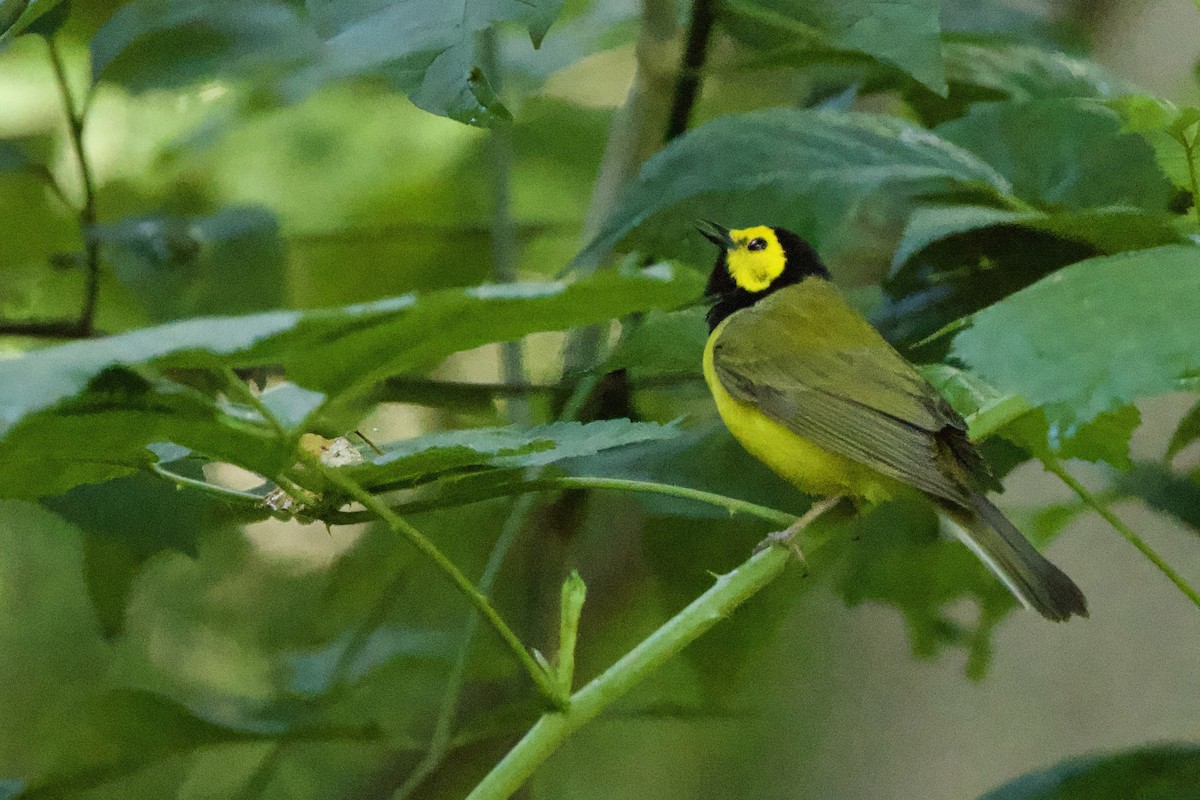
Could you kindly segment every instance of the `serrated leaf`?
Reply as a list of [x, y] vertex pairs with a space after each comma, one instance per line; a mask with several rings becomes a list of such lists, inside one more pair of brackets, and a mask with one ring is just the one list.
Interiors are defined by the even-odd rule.
[[767, 3], [760, 0], [726, 0], [721, 9], [724, 24], [734, 36], [757, 50], [788, 49], [800, 53], [813, 49], [860, 53], [899, 68], [935, 92], [946, 93], [946, 82], [942, 64], [937, 0], [787, 0]]
[[1180, 422], [1167, 447], [1166, 456], [1168, 460], [1173, 458], [1180, 452], [1195, 441], [1200, 440], [1200, 401], [1185, 414]]
[[720, 117], [678, 138], [645, 163], [600, 233], [576, 259], [583, 262], [624, 242], [663, 255], [685, 253], [707, 261], [712, 257], [711, 245], [690, 231], [696, 217], [710, 217], [730, 226], [768, 223], [793, 228], [820, 243], [859, 203], [886, 190], [903, 199], [934, 192], [973, 191], [994, 198], [1009, 192], [1009, 182], [978, 159], [926, 130], [892, 117], [858, 113], [775, 109]]
[[1123, 94], [1131, 88], [1129, 84], [1110, 74], [1097, 63], [1067, 55], [1063, 52], [1026, 45], [1000, 42], [952, 41], [945, 43], [943, 53], [947, 82], [957, 89], [987, 90], [997, 95], [991, 99], [1005, 98], [1016, 100], [1057, 97], [1111, 97]]
[[1118, 753], [1072, 759], [1045, 770], [1027, 774], [983, 795], [979, 800], [1128, 800], [1135, 797], [1163, 800], [1192, 800], [1200, 783], [1200, 747], [1189, 744], [1163, 744]]
[[1018, 394], [1045, 410], [1049, 424], [1069, 427], [1095, 418], [1098, 414], [1139, 398], [1177, 389], [1182, 381], [1200, 374], [1200, 327], [1194, 324], [1194, 300], [1200, 290], [1200, 248], [1178, 245], [1084, 260], [1066, 268], [974, 315], [972, 327], [958, 334], [952, 342], [952, 354], [989, 383], [1006, 392]]
[[1194, 155], [1198, 141], [1196, 132], [1193, 128], [1200, 110], [1186, 107], [1182, 109], [1170, 101], [1143, 94], [1131, 94], [1108, 101], [1107, 106], [1115, 111], [1124, 123], [1123, 130], [1142, 136], [1153, 150], [1156, 162], [1161, 171], [1175, 186], [1189, 191], [1193, 189], [1191, 181], [1191, 169], [1189, 165], [1189, 151]]
[[1153, 150], [1139, 137], [1121, 133], [1121, 122], [1116, 113], [1099, 102], [1070, 98], [975, 104], [963, 117], [938, 126], [936, 134], [980, 157], [1012, 183], [1015, 195], [1028, 202], [1051, 208], [1058, 207], [1080, 209], [1107, 206], [1125, 206], [1163, 212], [1167, 210], [1172, 191], [1155, 166]]
[[604, 420], [585, 424], [574, 422], [558, 422], [526, 429], [511, 427], [436, 432], [384, 446], [384, 454], [375, 456], [369, 463], [349, 469], [359, 484], [374, 489], [389, 485], [414, 485], [448, 474], [474, 472], [484, 469], [507, 470], [543, 466], [570, 458], [577, 458], [632, 444], [669, 439], [680, 434], [676, 427], [622, 420]]
[[970, 373], [946, 364], [922, 366], [922, 373], [968, 422], [971, 438], [976, 441], [998, 435], [1018, 445], [1039, 458], [1081, 459], [1094, 462], [1103, 461], [1116, 468], [1126, 470], [1132, 468], [1129, 453], [1129, 439], [1142, 420], [1136, 406], [1125, 406], [1115, 411], [1102, 413], [1089, 422], [1069, 427], [1048, 424], [1044, 414], [1020, 396], [1003, 393]]
[[631, 313], [680, 305], [700, 293], [701, 277], [658, 267], [639, 275], [600, 274], [578, 282], [478, 287], [407, 296], [342, 308], [304, 312], [282, 311], [239, 317], [194, 319], [116, 336], [36, 350], [0, 363], [0, 492], [10, 496], [39, 496], [133, 472], [156, 459], [145, 447], [151, 442], [170, 441], [271, 476], [290, 460], [293, 441], [282, 439], [249, 410], [230, 405], [215, 394], [221, 387], [192, 387], [164, 377], [181, 371], [279, 364], [297, 385], [337, 402], [361, 396], [383, 377], [430, 368], [453, 352], [538, 331], [598, 323]]

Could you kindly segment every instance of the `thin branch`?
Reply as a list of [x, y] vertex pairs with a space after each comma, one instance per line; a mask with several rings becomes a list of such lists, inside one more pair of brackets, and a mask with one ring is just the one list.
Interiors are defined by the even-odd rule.
[[715, 19], [715, 0], [694, 0], [682, 62], [680, 68], [665, 136], [667, 142], [684, 133], [689, 126], [692, 110], [699, 94], [703, 67], [706, 60], [712, 27]]
[[89, 338], [98, 334], [93, 330], [82, 331], [79, 322], [75, 320], [31, 320], [27, 321], [16, 321], [0, 322], [0, 336], [55, 339], [70, 339]]
[[99, 240], [95, 234], [96, 214], [96, 201], [95, 186], [89, 162], [84, 149], [83, 138], [86, 111], [90, 106], [91, 91], [83, 108], [77, 110], [70, 88], [62, 58], [54, 37], [45, 37], [52, 67], [67, 119], [69, 138], [78, 163], [84, 195], [83, 205], [78, 211], [87, 274], [83, 300], [79, 318], [76, 325], [75, 336], [90, 336], [93, 332], [99, 294], [100, 271]]
[[[789, 560], [789, 550], [785, 547], [769, 547], [757, 553], [731, 572], [721, 576], [711, 588], [641, 642], [604, 672], [572, 696], [567, 711], [545, 714], [474, 789], [466, 800], [504, 800], [512, 795], [546, 759], [552, 755], [566, 739], [713, 626], [778, 577]], [[798, 527], [810, 525], [834, 503], [819, 503], [794, 523]]]
[[1044, 459], [1043, 463], [1046, 469], [1065, 483], [1083, 502], [1094, 510], [1150, 561], [1186, 596], [1198, 607], [1200, 607], [1200, 594], [1175, 570], [1142, 538], [1118, 517], [1097, 497], [1090, 492], [1064, 468], [1062, 464], [1054, 459]]
[[299, 455], [304, 463], [373, 513], [394, 531], [404, 537], [425, 556], [431, 560], [444, 575], [451, 580], [492, 626], [529, 674], [538, 690], [553, 707], [562, 708], [565, 704], [565, 698], [550, 675], [536, 662], [528, 650], [484, 595], [432, 541], [339, 469], [326, 466], [313, 454], [301, 451]]
[[[550, 491], [559, 491], [571, 489], [606, 490], [664, 495], [721, 508], [731, 515], [741, 514], [758, 518], [774, 525], [790, 525], [797, 517], [786, 512], [735, 498], [687, 487], [639, 480], [588, 476], [561, 476], [534, 478], [499, 484], [490, 483], [442, 498], [411, 501], [388, 507], [398, 513], [419, 513], [444, 508], [461, 506], [499, 497]], [[329, 525], [357, 524], [373, 519], [376, 515], [372, 512], [337, 512], [321, 518]]]

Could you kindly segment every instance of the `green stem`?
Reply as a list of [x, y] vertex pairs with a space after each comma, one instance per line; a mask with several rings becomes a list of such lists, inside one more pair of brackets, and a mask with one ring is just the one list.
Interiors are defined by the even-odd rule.
[[[393, 795], [393, 800], [406, 800], [439, 767], [450, 747], [458, 704], [465, 681], [466, 671], [479, 625], [479, 614], [473, 612], [469, 616], [464, 627], [457, 654], [449, 676], [425, 755]], [[523, 527], [527, 515], [535, 504], [535, 498], [528, 496], [519, 500], [506, 520], [499, 537], [493, 546], [478, 585], [479, 591], [486, 596], [490, 594], [505, 558]], [[564, 696], [569, 694], [570, 688], [565, 686], [562, 690]]]
[[[469, 504], [499, 497], [539, 492], [572, 489], [608, 490], [649, 493], [670, 496], [722, 508], [732, 515], [743, 514], [759, 518], [770, 524], [787, 526], [795, 520], [795, 516], [779, 510], [723, 495], [675, 485], [629, 479], [583, 476], [560, 476], [527, 479], [511, 483], [495, 484], [489, 483], [465, 492], [441, 498], [411, 501], [391, 507], [394, 512], [417, 513]], [[374, 513], [356, 512], [339, 512], [322, 520], [331, 525], [357, 524], [374, 518]]]
[[84, 149], [83, 136], [86, 112], [90, 104], [86, 100], [83, 109], [77, 110], [69, 85], [63, 61], [54, 37], [45, 37], [49, 58], [66, 114], [70, 142], [78, 163], [84, 195], [83, 205], [78, 211], [87, 271], [87, 276], [80, 316], [76, 323], [76, 336], [87, 337], [93, 333], [99, 294], [100, 269], [99, 240], [95, 234], [96, 216], [96, 192], [90, 165]]
[[1044, 459], [1043, 464], [1048, 471], [1054, 474], [1076, 493], [1083, 502], [1094, 510], [1150, 561], [1186, 596], [1198, 607], [1200, 607], [1200, 594], [1143, 539], [1110, 510], [1102, 501], [1090, 492], [1065, 469], [1059, 461], [1052, 459]]
[[[1195, 161], [1194, 149], [1196, 145], [1196, 141], [1188, 142], [1183, 138], [1180, 143], [1182, 144], [1188, 169], [1192, 191], [1192, 207], [1198, 226], [1200, 226], [1200, 179], [1198, 179], [1197, 168]], [[1185, 135], [1181, 133], [1181, 138]]]
[[[511, 796], [567, 738], [714, 625], [776, 578], [790, 559], [787, 547], [769, 547], [753, 555], [733, 571], [719, 577], [711, 588], [641, 642], [608, 669], [573, 695], [566, 711], [545, 714], [474, 789], [467, 800], [503, 800]], [[811, 524], [821, 513], [832, 507], [833, 503], [821, 503], [797, 520], [790, 518], [798, 527]]]
[[566, 700], [554, 680], [536, 661], [517, 636], [502, 618], [486, 597], [431, 540], [337, 468], [328, 467], [312, 454], [301, 450], [300, 459], [370, 511], [397, 533], [403, 536], [424, 555], [432, 561], [460, 590], [492, 626], [529, 674], [538, 690], [553, 707], [561, 708], [565, 706]]

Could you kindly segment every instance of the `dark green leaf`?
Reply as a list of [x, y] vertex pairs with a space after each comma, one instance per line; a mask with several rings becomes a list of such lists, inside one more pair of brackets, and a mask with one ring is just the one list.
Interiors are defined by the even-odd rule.
[[1169, 443], [1166, 453], [1166, 458], [1171, 459], [1192, 443], [1200, 439], [1200, 401], [1187, 412], [1180, 422]]
[[179, 87], [220, 75], [261, 75], [316, 58], [321, 42], [289, 5], [267, 0], [246, 3], [212, 0], [189, 2], [182, 0], [140, 0], [121, 7], [91, 39], [92, 79], [117, 81], [137, 90]]
[[151, 318], [157, 321], [215, 313], [234, 314], [276, 308], [284, 304], [286, 255], [274, 216], [261, 208], [228, 208], [211, 217], [191, 218], [160, 215], [130, 219], [98, 227], [96, 233], [118, 278], [132, 288]]
[[[855, 540], [839, 544], [846, 558], [838, 578], [839, 589], [850, 606], [874, 600], [896, 606], [904, 616], [915, 655], [931, 658], [947, 647], [962, 647], [968, 651], [967, 675], [981, 679], [990, 659], [991, 633], [997, 623], [1017, 605], [1008, 590], [961, 542], [949, 540], [940, 534], [937, 512], [924, 498], [881, 505], [854, 520]], [[975, 601], [979, 607], [971, 622], [960, 622], [946, 610], [965, 597]]]
[[1137, 463], [1131, 472], [1118, 476], [1115, 482], [1115, 488], [1120, 493], [1140, 498], [1153, 509], [1170, 515], [1200, 534], [1200, 485], [1186, 476], [1174, 472], [1162, 465], [1150, 463]]
[[25, 11], [30, 0], [0, 0], [0, 39], [5, 36]]
[[937, 2], [933, 0], [786, 0], [778, 3], [759, 0], [726, 0], [721, 7], [723, 22], [735, 37], [759, 51], [781, 50], [795, 52], [802, 60], [810, 50], [860, 53], [899, 68], [935, 92], [946, 93], [946, 82], [942, 65]]
[[922, 206], [911, 215], [893, 259], [893, 273], [919, 252], [935, 242], [950, 237], [991, 228], [1018, 227], [1048, 233], [1060, 238], [1092, 246], [1099, 255], [1141, 249], [1182, 241], [1182, 234], [1173, 224], [1173, 216], [1163, 213], [1153, 214], [1129, 207], [1117, 207], [1080, 210], [1042, 211], [1038, 210], [1020, 211], [972, 205]]
[[984, 795], [980, 800], [1132, 800], [1136, 798], [1159, 800], [1194, 800], [1200, 781], [1200, 747], [1189, 744], [1161, 744], [1137, 750], [1068, 760], [1046, 770], [1028, 774]]
[[1153, 150], [1138, 136], [1121, 132], [1121, 121], [1115, 112], [1098, 102], [1075, 98], [977, 104], [963, 117], [937, 127], [936, 134], [982, 158], [1012, 183], [1015, 194], [1024, 200], [1044, 206], [1080, 209], [1104, 206], [1126, 206], [1162, 212], [1168, 208], [1172, 190], [1155, 165]]
[[53, 36], [66, 20], [69, 12], [70, 0], [0, 0], [0, 51], [4, 48], [11, 39], [23, 33], [31, 33], [48, 37]]
[[76, 485], [128, 474], [155, 459], [145, 445], [168, 440], [271, 476], [289, 462], [293, 442], [282, 440], [251, 411], [227, 404], [214, 393], [222, 387], [192, 388], [162, 376], [189, 369], [280, 364], [295, 383], [307, 390], [349, 402], [389, 375], [428, 369], [453, 352], [538, 332], [606, 321], [629, 313], [679, 305], [699, 293], [700, 277], [659, 266], [635, 276], [606, 273], [573, 283], [488, 286], [396, 298], [358, 306], [309, 312], [275, 312], [243, 317], [200, 318], [116, 336], [44, 349], [0, 363], [0, 451], [5, 468], [1, 491], [12, 496], [49, 495]]
[[1194, 299], [1200, 292], [1200, 249], [1179, 245], [1090, 259], [1071, 266], [974, 315], [972, 327], [954, 337], [952, 353], [984, 380], [1005, 392], [1019, 394], [1038, 407], [1043, 407], [1051, 425], [1068, 426], [1091, 420], [1100, 413], [1142, 397], [1179, 388], [1181, 382], [1200, 373], [1200, 327], [1193, 323]]
[[562, 0], [468, 0], [450, 5], [439, 0], [419, 0], [415, 2], [375, 2], [371, 0], [344, 0], [322, 4], [316, 14], [319, 28], [325, 41], [319, 59], [288, 82], [288, 90], [302, 96], [330, 80], [354, 77], [382, 77], [399, 90], [408, 94], [419, 107], [469, 124], [487, 126], [509, 118], [509, 114], [493, 92], [476, 39], [484, 31], [503, 22], [515, 22], [526, 28], [536, 46], [562, 8]]
[[858, 204], [886, 190], [898, 199], [926, 193], [973, 190], [991, 198], [1009, 192], [1009, 183], [983, 162], [923, 129], [891, 117], [817, 110], [775, 110], [720, 117], [676, 139], [646, 163], [603, 229], [577, 259], [583, 262], [623, 242], [656, 253], [687, 253], [707, 261], [712, 258], [712, 247], [692, 231], [697, 217], [711, 217], [728, 226], [770, 223], [795, 229], [820, 243]]
[[627, 331], [606, 366], [607, 370], [626, 369], [634, 376], [699, 374], [703, 352], [708, 335], [708, 327], [704, 319], [706, 310], [703, 306], [675, 312], [653, 312]]
[[19, 172], [25, 170], [30, 164], [28, 157], [22, 148], [13, 141], [0, 141], [0, 172]]

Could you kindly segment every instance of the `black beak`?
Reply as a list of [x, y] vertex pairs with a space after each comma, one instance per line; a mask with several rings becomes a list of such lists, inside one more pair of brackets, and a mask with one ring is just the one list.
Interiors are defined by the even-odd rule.
[[702, 219], [697, 221], [695, 227], [704, 237], [714, 244], [723, 249], [732, 249], [735, 245], [731, 238], [729, 229], [707, 219]]

